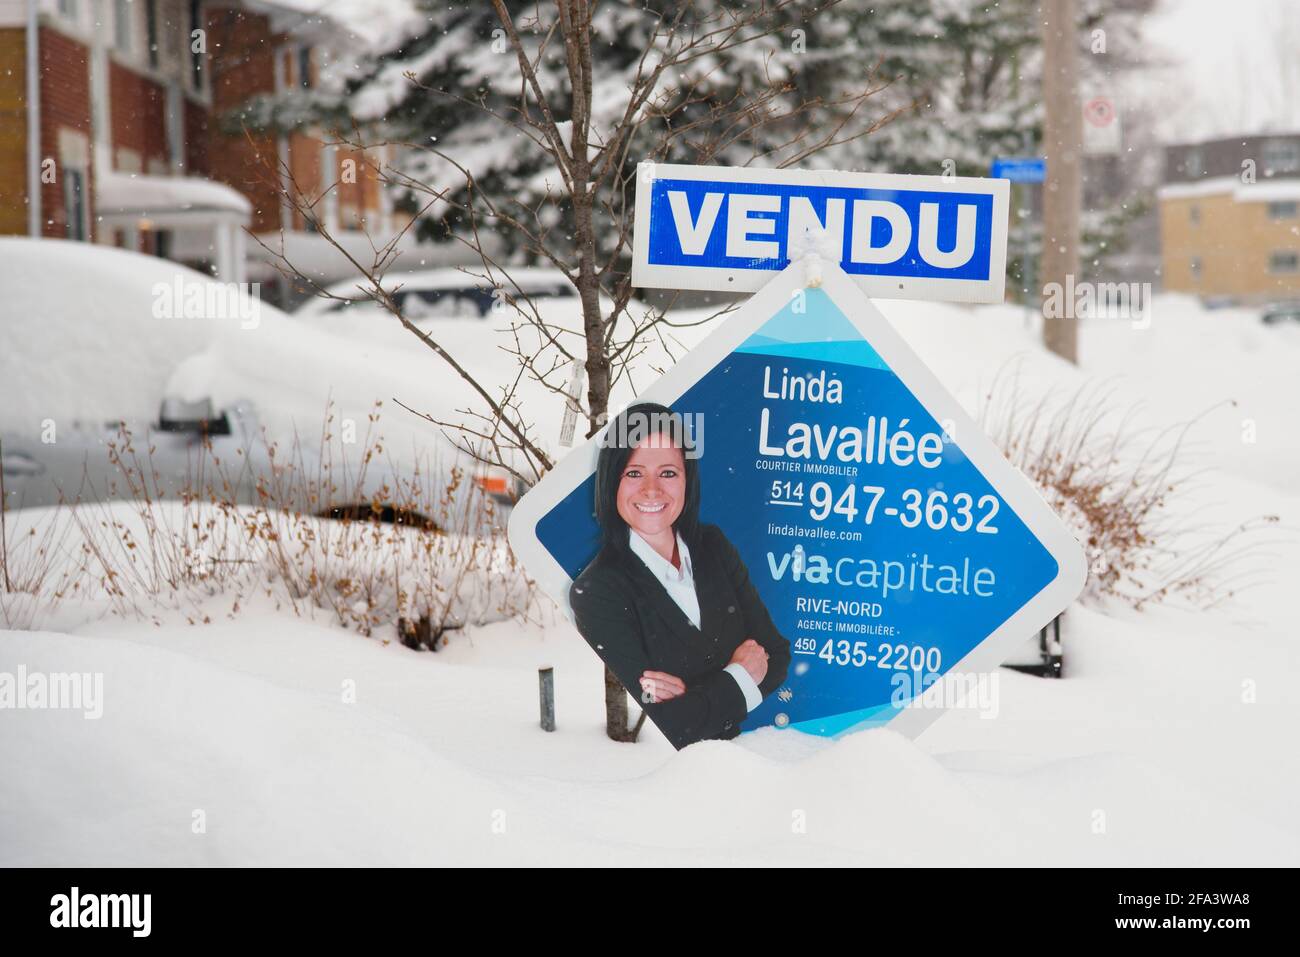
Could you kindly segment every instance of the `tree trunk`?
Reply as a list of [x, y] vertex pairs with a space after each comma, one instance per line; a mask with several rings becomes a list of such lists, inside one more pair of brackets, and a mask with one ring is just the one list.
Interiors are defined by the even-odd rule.
[[[1040, 274], [1044, 345], [1052, 352], [1077, 365], [1077, 322], [1074, 302], [1064, 292], [1074, 287], [1066, 284], [1068, 276], [1078, 283], [1081, 193], [1082, 115], [1079, 99], [1077, 37], [1074, 0], [1043, 0], [1041, 11], [1043, 26], [1043, 49], [1044, 149], [1048, 173], [1043, 196], [1043, 241]], [[1057, 310], [1046, 309], [1051, 284], [1057, 284]]]
[[[593, 217], [593, 198], [588, 187], [591, 174], [588, 143], [592, 91], [589, 11], [584, 4], [575, 4], [571, 9], [562, 4], [560, 10], [565, 37], [567, 63], [572, 87], [571, 134], [571, 187], [578, 266], [577, 289], [582, 309], [586, 352], [585, 368], [588, 382], [589, 438], [603, 425], [608, 411], [611, 369], [605, 342], [607, 318], [602, 315], [597, 268], [597, 253]], [[604, 671], [604, 692], [607, 737], [622, 742], [635, 741], [641, 725], [630, 726], [626, 692], [617, 677], [605, 666]]]
[[[579, 207], [575, 204], [577, 231], [582, 248], [579, 271], [578, 291], [583, 310], [586, 345], [586, 368], [588, 387], [588, 401], [590, 413], [588, 436], [594, 435], [603, 424], [607, 413], [610, 387], [610, 363], [605, 351], [604, 338], [605, 325], [601, 310], [594, 263], [594, 242], [589, 253], [585, 238], [591, 236], [591, 211], [589, 206]], [[609, 668], [604, 667], [604, 693], [607, 735], [611, 740], [627, 742], [635, 741], [638, 732], [630, 726], [627, 695], [621, 683]]]

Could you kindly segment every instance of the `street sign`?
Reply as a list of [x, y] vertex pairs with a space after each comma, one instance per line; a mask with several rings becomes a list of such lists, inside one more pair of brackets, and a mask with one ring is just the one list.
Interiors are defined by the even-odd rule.
[[809, 228], [827, 231], [832, 248], [829, 253], [866, 293], [875, 297], [995, 303], [1003, 302], [1009, 193], [1005, 183], [991, 179], [796, 170], [753, 169], [641, 163], [637, 187], [632, 276], [634, 286], [752, 293], [789, 264], [792, 251]]
[[1046, 175], [1046, 159], [1039, 157], [1012, 157], [1010, 158], [998, 158], [993, 161], [991, 168], [991, 177], [1022, 183], [1043, 183]]
[[[637, 400], [661, 403], [695, 423], [701, 522], [715, 525], [735, 549], [792, 657], [786, 675], [743, 720], [742, 731], [776, 725], [825, 736], [884, 724], [913, 735], [937, 716], [935, 709], [905, 706], [931, 683], [990, 672], [1079, 595], [1085, 578], [1085, 556], [1071, 532], [905, 343], [852, 279], [831, 263], [817, 277], [802, 260], [780, 272]], [[570, 585], [597, 553], [600, 532], [593, 514], [594, 472], [607, 429], [569, 454], [515, 505], [509, 524], [510, 542], [534, 581], [565, 608]]]
[[1118, 154], [1122, 147], [1122, 136], [1121, 125], [1114, 98], [1102, 87], [1094, 86], [1085, 95], [1082, 105], [1083, 116], [1082, 133], [1083, 154], [1090, 156]]

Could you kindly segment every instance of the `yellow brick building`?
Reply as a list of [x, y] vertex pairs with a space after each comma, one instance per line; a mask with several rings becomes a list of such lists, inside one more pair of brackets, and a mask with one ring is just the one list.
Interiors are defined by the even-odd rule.
[[1159, 193], [1163, 272], [1163, 286], [1167, 290], [1253, 303], [1300, 298], [1300, 179], [1274, 179], [1256, 183], [1243, 183], [1239, 177], [1227, 176], [1164, 186]]

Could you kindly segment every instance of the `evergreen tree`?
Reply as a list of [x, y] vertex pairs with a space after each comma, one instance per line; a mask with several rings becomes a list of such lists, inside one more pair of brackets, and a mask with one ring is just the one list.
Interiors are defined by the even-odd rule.
[[[1037, 154], [1041, 125], [1041, 54], [1036, 0], [846, 0], [834, 5], [779, 5], [745, 31], [761, 36], [700, 58], [664, 80], [650, 117], [631, 142], [620, 144], [623, 188], [603, 207], [602, 241], [614, 245], [632, 197], [635, 163], [641, 159], [726, 165], [798, 165], [886, 172], [987, 176], [993, 157]], [[320, 121], [344, 130], [356, 123], [376, 126], [379, 135], [411, 146], [399, 168], [411, 183], [446, 191], [447, 202], [428, 203], [429, 189], [404, 190], [403, 206], [421, 214], [417, 234], [439, 242], [467, 232], [465, 170], [472, 173], [480, 194], [544, 214], [548, 241], [562, 248], [571, 234], [551, 162], [529, 129], [519, 129], [520, 69], [490, 4], [463, 5], [421, 0], [428, 27], [396, 48], [369, 59], [320, 91], [296, 91], [242, 109], [239, 122], [283, 126]], [[659, 18], [686, 17], [704, 24], [746, 5], [715, 0], [666, 0], [658, 7], [605, 2], [594, 14], [593, 130], [613, 128], [627, 104], [627, 90], [647, 51], [653, 63]], [[1107, 80], [1140, 63], [1138, 20], [1155, 0], [1085, 0], [1079, 25], [1086, 79]], [[1124, 233], [1144, 207], [1129, 195], [1085, 211], [1084, 262], [1095, 266], [1123, 246]], [[564, 85], [564, 49], [543, 29], [523, 34], [543, 87]], [[1011, 288], [1021, 288], [1020, 254], [1037, 248], [1038, 228], [1033, 214], [1012, 219], [1008, 268]], [[507, 229], [500, 234], [508, 254], [533, 263], [546, 257]], [[525, 32], [537, 10], [534, 0], [508, 0], [507, 7]], [[1091, 34], [1105, 29], [1105, 52], [1097, 53]], [[873, 98], [855, 98], [866, 83], [881, 87]], [[733, 107], [747, 97], [751, 101], [738, 117]]]
[[[883, 97], [899, 114], [876, 133], [847, 146], [853, 168], [887, 172], [988, 176], [991, 162], [997, 156], [1039, 155], [1042, 120], [1041, 85], [1042, 59], [1037, 0], [892, 0], [846, 7], [865, 58], [877, 58], [881, 74], [892, 82]], [[1085, 84], [1108, 85], [1123, 72], [1141, 65], [1139, 18], [1154, 5], [1154, 0], [1087, 0], [1081, 4], [1080, 40]], [[1145, 205], [1122, 188], [1084, 211], [1083, 264], [1098, 268], [1106, 255], [1122, 250], [1127, 231]], [[1009, 289], [1025, 288], [1020, 272], [1023, 253], [1037, 251], [1041, 230], [1033, 209], [1013, 210], [1008, 253]]]
[[[612, 145], [599, 139], [623, 119], [634, 77], [666, 53], [662, 23], [680, 18], [703, 35], [746, 7], [709, 0], [650, 7], [603, 3], [593, 16], [592, 125], [598, 147], [618, 148], [622, 187], [604, 203], [602, 241], [612, 248], [633, 200], [636, 162], [650, 157], [662, 162], [777, 165], [800, 157], [808, 148], [851, 137], [873, 121], [858, 92], [866, 75], [847, 18], [834, 7], [780, 3], [742, 28], [741, 35], [665, 76], [645, 110], [646, 117], [630, 141]], [[520, 110], [537, 108], [521, 98], [520, 68], [493, 10], [486, 5], [449, 6], [429, 1], [425, 8], [429, 26], [421, 34], [375, 59], [362, 79], [350, 82], [340, 96], [316, 96], [310, 108], [281, 102], [278, 114], [377, 124], [384, 136], [411, 145], [400, 170], [412, 182], [447, 190], [447, 200], [422, 209], [420, 234], [441, 240], [469, 228], [463, 211], [469, 200], [464, 172], [472, 172], [476, 189], [497, 201], [545, 213], [548, 241], [563, 247], [570, 237], [552, 161], [536, 140], [535, 131], [519, 124]], [[561, 89], [566, 79], [563, 47], [533, 19], [534, 0], [509, 0], [506, 5], [519, 25], [540, 83], [546, 89]], [[531, 262], [546, 258], [507, 230], [501, 235], [511, 252]], [[420, 210], [425, 190], [409, 191], [407, 207]], [[677, 34], [677, 43], [691, 41], [691, 27]], [[571, 116], [555, 116], [567, 133]], [[817, 37], [834, 38], [830, 45], [818, 44]]]

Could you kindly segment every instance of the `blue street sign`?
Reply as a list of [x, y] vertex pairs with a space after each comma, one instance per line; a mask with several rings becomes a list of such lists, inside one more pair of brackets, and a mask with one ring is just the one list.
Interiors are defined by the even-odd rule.
[[809, 230], [824, 231], [827, 253], [866, 293], [877, 297], [1001, 303], [1003, 299], [1009, 189], [1003, 181], [990, 179], [795, 170], [764, 170], [644, 163], [639, 167], [633, 251], [633, 284], [644, 287], [753, 292], [786, 266]]
[[[1077, 597], [1086, 576], [1082, 549], [1063, 523], [904, 342], [848, 275], [831, 264], [819, 278], [798, 261], [783, 271], [641, 396], [670, 408], [695, 428], [690, 453], [698, 458], [700, 520], [731, 544], [789, 654], [789, 666], [754, 708], [738, 715], [742, 731], [771, 726], [827, 735], [886, 724], [915, 734], [940, 712], [915, 701], [931, 686], [987, 674]], [[601, 447], [619, 443], [611, 425], [561, 461], [514, 509], [508, 529], [512, 546], [538, 584], [567, 608], [571, 582], [593, 563], [601, 540], [594, 512], [596, 466]], [[645, 642], [646, 667], [673, 674], [688, 667], [662, 635], [683, 621], [652, 578], [642, 578], [636, 595], [605, 603], [618, 612], [635, 603], [641, 625], [619, 625], [617, 633], [583, 635], [603, 655], [619, 641]], [[718, 688], [727, 648], [713, 663], [681, 676], [690, 695]], [[696, 640], [715, 640], [726, 619], [705, 614]], [[746, 632], [761, 631], [762, 613], [745, 610]], [[627, 638], [640, 626], [656, 636]], [[707, 558], [692, 555], [697, 570]]]
[[991, 177], [995, 179], [1005, 179], [1012, 182], [1031, 183], [1043, 183], [1046, 175], [1046, 158], [1034, 157], [1021, 157], [1019, 158], [998, 158], [993, 161], [991, 168]]

